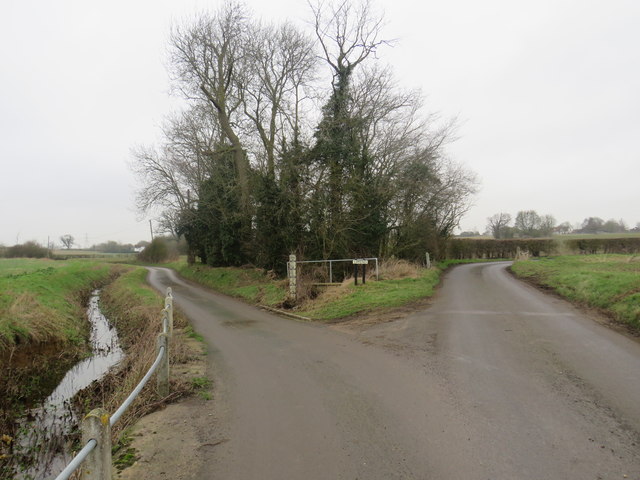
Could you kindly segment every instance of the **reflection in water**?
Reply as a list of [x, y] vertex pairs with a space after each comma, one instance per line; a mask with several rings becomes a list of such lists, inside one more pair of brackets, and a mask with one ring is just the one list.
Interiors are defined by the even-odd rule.
[[74, 395], [102, 376], [123, 357], [116, 330], [111, 327], [99, 308], [99, 290], [93, 292], [88, 306], [87, 315], [92, 326], [91, 336], [92, 356], [80, 362], [70, 369], [56, 388], [40, 407], [32, 409], [20, 423], [18, 442], [25, 451], [30, 453], [34, 461], [34, 465], [22, 472], [20, 478], [25, 479], [44, 479], [54, 478], [72, 458], [67, 445], [67, 438], [74, 427], [78, 425], [78, 420], [71, 406], [71, 400]]

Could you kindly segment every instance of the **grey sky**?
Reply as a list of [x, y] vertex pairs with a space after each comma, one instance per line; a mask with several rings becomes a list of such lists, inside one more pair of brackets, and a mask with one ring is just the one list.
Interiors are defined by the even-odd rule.
[[[483, 183], [474, 205], [460, 227], [483, 231], [488, 215], [530, 209], [575, 223], [589, 216], [622, 218], [633, 227], [640, 219], [640, 3], [633, 0], [588, 1], [580, 0], [497, 1], [454, 0], [430, 1], [385, 0], [377, 2], [387, 14], [386, 36], [398, 38], [400, 43], [380, 56], [392, 65], [404, 87], [420, 87], [427, 98], [427, 109], [460, 118], [459, 139], [447, 149], [450, 156], [476, 172]], [[135, 242], [149, 237], [147, 221], [137, 221], [133, 208], [134, 179], [127, 166], [131, 146], [157, 142], [162, 117], [179, 103], [168, 96], [169, 84], [163, 63], [168, 31], [172, 21], [203, 9], [216, 7], [218, 2], [175, 0], [56, 1], [0, 0], [0, 242], [8, 245], [33, 239], [42, 242], [70, 232], [83, 245], [112, 240]], [[246, 3], [264, 19], [309, 18], [305, 0], [251, 1]]]

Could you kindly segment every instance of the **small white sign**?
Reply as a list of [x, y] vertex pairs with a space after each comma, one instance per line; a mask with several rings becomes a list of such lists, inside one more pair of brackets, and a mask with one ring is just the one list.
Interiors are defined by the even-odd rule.
[[354, 259], [353, 262], [353, 264], [360, 265], [364, 265], [368, 264], [368, 260], [364, 259]]

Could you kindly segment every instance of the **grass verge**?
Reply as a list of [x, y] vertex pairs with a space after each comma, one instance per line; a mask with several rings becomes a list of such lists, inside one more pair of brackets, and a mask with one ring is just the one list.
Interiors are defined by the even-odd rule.
[[285, 282], [266, 275], [262, 269], [254, 268], [244, 268], [222, 267], [214, 268], [204, 265], [189, 265], [183, 261], [177, 261], [162, 265], [177, 271], [183, 277], [228, 295], [241, 298], [251, 303], [272, 306], [280, 305], [285, 297]]
[[542, 287], [551, 289], [558, 294], [577, 304], [595, 308], [606, 314], [617, 321], [632, 327], [636, 331], [640, 330], [640, 257], [631, 255], [596, 255], [564, 256], [545, 258], [514, 263], [511, 270], [518, 276]]

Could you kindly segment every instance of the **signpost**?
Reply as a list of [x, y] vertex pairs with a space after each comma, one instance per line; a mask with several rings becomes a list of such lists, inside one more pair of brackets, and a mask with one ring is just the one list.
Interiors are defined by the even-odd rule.
[[359, 266], [362, 265], [362, 280], [363, 286], [366, 282], [366, 265], [368, 264], [368, 260], [364, 259], [354, 259], [352, 262], [354, 266], [354, 275], [355, 285], [359, 284], [358, 283]]

